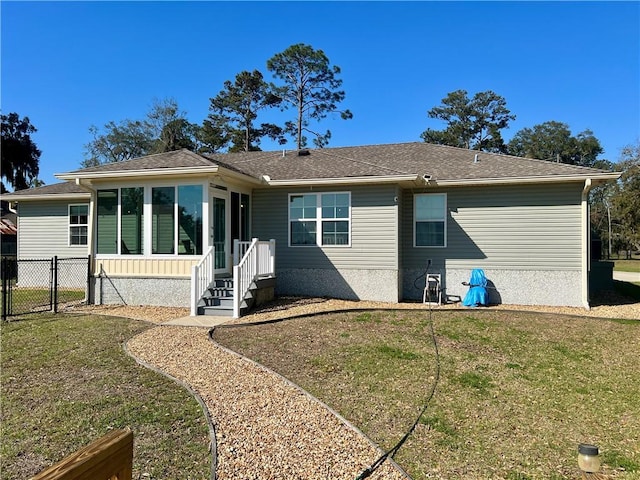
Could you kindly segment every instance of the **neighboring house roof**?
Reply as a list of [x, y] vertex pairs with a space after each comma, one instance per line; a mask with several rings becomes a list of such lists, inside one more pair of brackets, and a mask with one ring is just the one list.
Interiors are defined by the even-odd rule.
[[[12, 214], [4, 216], [0, 219], [0, 234], [5, 235], [17, 235], [17, 228], [15, 224], [15, 214]], [[13, 220], [10, 218], [12, 216]]]

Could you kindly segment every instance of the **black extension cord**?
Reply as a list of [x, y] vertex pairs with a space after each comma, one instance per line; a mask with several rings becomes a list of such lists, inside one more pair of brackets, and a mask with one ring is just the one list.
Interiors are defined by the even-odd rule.
[[[424, 415], [431, 401], [435, 394], [436, 389], [440, 376], [440, 358], [437, 341], [433, 325], [432, 310], [431, 305], [429, 305], [429, 320], [430, 334], [434, 347], [436, 363], [436, 367], [435, 378], [432, 387], [423, 407], [413, 424], [403, 437], [398, 441], [396, 445], [382, 455], [373, 463], [359, 474], [355, 480], [363, 480], [367, 478], [377, 470], [389, 457], [393, 458], [406, 441], [414, 431], [423, 415]], [[429, 259], [427, 269], [423, 276], [427, 276], [431, 261]], [[422, 276], [417, 278], [415, 284]]]

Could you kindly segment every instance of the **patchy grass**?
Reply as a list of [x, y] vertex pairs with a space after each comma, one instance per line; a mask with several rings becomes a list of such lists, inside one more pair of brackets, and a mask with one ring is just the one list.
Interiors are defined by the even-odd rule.
[[[640, 363], [640, 323], [534, 313], [517, 313], [486, 310], [460, 311], [433, 311], [433, 318], [440, 354], [440, 380], [434, 397], [417, 428], [395, 458], [415, 480], [430, 478], [457, 479], [551, 479], [578, 478], [576, 460], [578, 443], [585, 442], [599, 444], [609, 478], [640, 479]], [[215, 340], [274, 369], [336, 409], [385, 449], [392, 448], [415, 420], [437, 375], [435, 354], [429, 331], [429, 312], [397, 310], [327, 314], [262, 325], [215, 329]]]
[[[49, 311], [52, 307], [52, 294], [50, 289], [46, 288], [18, 287], [12, 285], [11, 292], [11, 298], [10, 300], [12, 315], [19, 315]], [[81, 289], [58, 289], [58, 304], [69, 302], [79, 302], [85, 299], [85, 290]]]
[[113, 429], [130, 427], [134, 434], [134, 478], [157, 479], [201, 479], [210, 477], [211, 460], [208, 452], [209, 434], [207, 424], [199, 404], [186, 390], [174, 382], [139, 365], [124, 352], [122, 343], [150, 326], [144, 322], [108, 317], [77, 315], [52, 315], [48, 314], [2, 325], [1, 390], [2, 413], [0, 418], [2, 442], [0, 449], [2, 478], [15, 479], [28, 478]]
[[630, 259], [626, 260], [614, 260], [614, 270], [628, 272], [640, 272], [640, 259]]

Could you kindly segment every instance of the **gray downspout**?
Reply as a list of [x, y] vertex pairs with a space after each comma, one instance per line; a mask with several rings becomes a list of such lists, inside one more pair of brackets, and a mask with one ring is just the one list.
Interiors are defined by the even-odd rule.
[[583, 308], [590, 309], [589, 300], [589, 279], [590, 257], [590, 224], [589, 213], [588, 196], [589, 192], [592, 187], [592, 178], [586, 178], [581, 197], [581, 225], [582, 229], [581, 240], [581, 299]]

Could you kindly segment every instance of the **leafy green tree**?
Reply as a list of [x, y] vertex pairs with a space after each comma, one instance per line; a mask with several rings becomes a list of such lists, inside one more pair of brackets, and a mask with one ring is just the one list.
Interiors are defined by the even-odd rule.
[[446, 121], [447, 127], [443, 130], [428, 129], [421, 134], [421, 138], [426, 142], [430, 143], [491, 152], [505, 152], [505, 144], [500, 131], [508, 127], [509, 122], [517, 118], [506, 108], [506, 100], [492, 91], [478, 92], [470, 99], [466, 90], [456, 90], [448, 94], [442, 101], [442, 105], [435, 107], [428, 111], [428, 117]]
[[328, 58], [322, 50], [316, 50], [311, 46], [300, 43], [291, 46], [282, 52], [275, 55], [267, 61], [267, 67], [274, 77], [283, 81], [284, 85], [280, 86], [277, 93], [282, 100], [283, 109], [292, 107], [296, 109], [296, 117], [294, 121], [287, 121], [283, 132], [294, 137], [298, 149], [305, 147], [307, 140], [303, 132], [308, 132], [315, 136], [314, 143], [317, 147], [321, 148], [327, 145], [332, 133], [328, 130], [323, 134], [310, 130], [310, 120], [319, 121], [325, 118], [331, 113], [339, 113], [342, 119], [351, 119], [354, 115], [348, 110], [338, 110], [338, 104], [345, 100], [345, 92], [341, 90], [342, 80], [337, 77], [341, 71], [338, 66], [331, 66]]
[[[609, 229], [611, 222], [611, 209], [612, 199], [617, 191], [617, 184], [614, 182], [608, 182], [601, 185], [595, 186], [590, 192], [589, 197], [591, 230], [595, 237], [602, 241], [602, 253], [609, 253], [609, 247], [612, 239], [609, 233]], [[598, 160], [593, 166], [600, 169], [613, 172], [616, 168], [616, 165], [608, 160]]]
[[202, 126], [196, 127], [194, 137], [195, 143], [195, 147], [194, 151], [198, 153], [215, 153], [223, 149], [229, 142], [224, 126], [219, 126], [208, 119], [204, 119]]
[[152, 144], [151, 153], [160, 153], [177, 150], [184, 148], [192, 150], [195, 148], [195, 134], [198, 127], [187, 120], [185, 112], [180, 110], [176, 100], [172, 99], [165, 99], [161, 101], [156, 99], [147, 115], [146, 123], [149, 128], [150, 135], [152, 136]]
[[210, 126], [222, 133], [222, 137], [233, 143], [229, 151], [246, 151], [259, 150], [258, 146], [262, 137], [267, 136], [274, 139], [282, 139], [282, 129], [273, 124], [263, 124], [258, 128], [254, 124], [258, 116], [258, 112], [264, 109], [274, 107], [281, 103], [281, 99], [273, 93], [274, 87], [263, 80], [263, 75], [257, 69], [252, 72], [244, 71], [237, 75], [234, 82], [228, 80], [224, 82], [224, 89], [214, 98], [210, 98], [210, 109], [211, 113], [208, 118]]
[[85, 145], [85, 158], [82, 164], [83, 168], [108, 163], [124, 161], [148, 154], [152, 150], [153, 139], [148, 127], [143, 121], [125, 120], [118, 123], [111, 121], [104, 125], [105, 133], [101, 133], [95, 125], [90, 126], [89, 131], [93, 137], [92, 141]]
[[597, 156], [603, 152], [600, 143], [591, 130], [586, 130], [573, 137], [567, 124], [555, 121], [548, 121], [530, 128], [524, 128], [516, 133], [508, 145], [508, 152], [514, 155], [553, 161], [575, 165], [588, 166], [597, 166]]
[[614, 217], [618, 227], [617, 233], [622, 243], [622, 247], [628, 251], [632, 249], [640, 250], [640, 139], [633, 145], [629, 145], [623, 148], [618, 168], [622, 173], [617, 185], [618, 190], [612, 199]]
[[[38, 130], [31, 124], [28, 117], [20, 118], [17, 113], [10, 113], [6, 115], [0, 115], [1, 121], [1, 177], [16, 190], [29, 188], [33, 181], [37, 178], [39, 171], [39, 160], [41, 152], [31, 138], [31, 134]], [[2, 192], [6, 191], [5, 183], [1, 183]]]
[[82, 163], [83, 168], [107, 163], [124, 161], [141, 156], [186, 148], [194, 150], [200, 142], [196, 139], [200, 126], [189, 123], [184, 112], [180, 111], [176, 101], [172, 99], [166, 99], [162, 101], [155, 100], [144, 120], [125, 120], [118, 123], [111, 121], [104, 126], [104, 132], [100, 132], [96, 126], [91, 126], [89, 130], [93, 137], [92, 141], [85, 145], [85, 159]]

